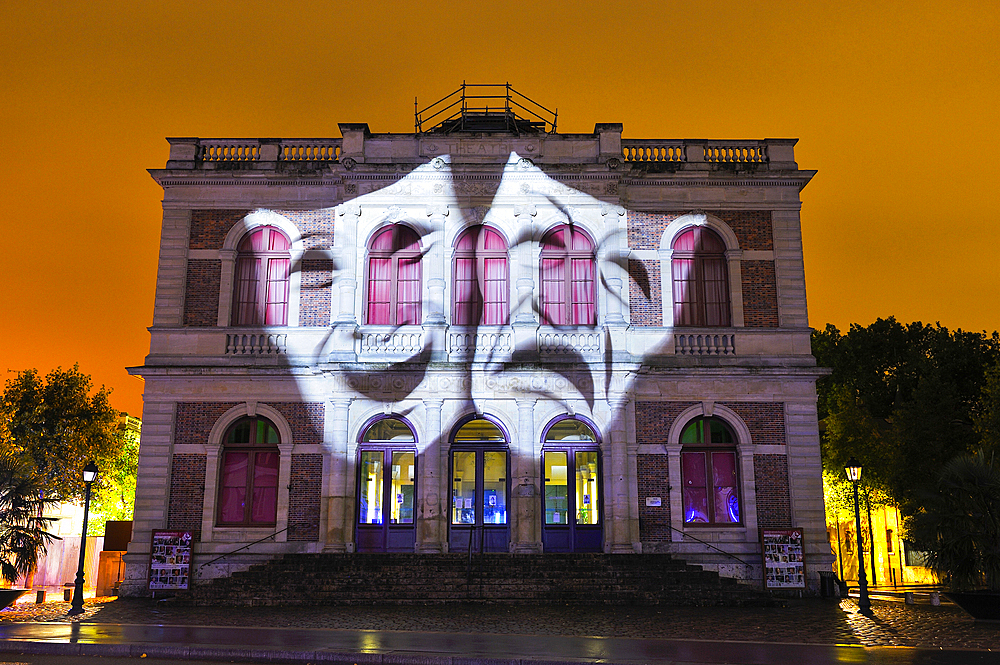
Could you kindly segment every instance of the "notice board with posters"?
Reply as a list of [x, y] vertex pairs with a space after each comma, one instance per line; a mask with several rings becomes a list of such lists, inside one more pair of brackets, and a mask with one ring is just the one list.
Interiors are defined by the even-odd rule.
[[153, 530], [152, 536], [149, 583], [149, 590], [188, 589], [190, 577], [192, 538], [191, 531], [175, 530]]
[[785, 529], [766, 529], [761, 529], [761, 549], [763, 561], [765, 589], [806, 589], [806, 582], [804, 563], [803, 531], [797, 528]]

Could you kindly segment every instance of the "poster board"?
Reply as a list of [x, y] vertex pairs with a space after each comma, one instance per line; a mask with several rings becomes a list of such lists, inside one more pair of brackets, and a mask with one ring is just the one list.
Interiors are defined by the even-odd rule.
[[177, 530], [153, 530], [151, 546], [149, 584], [149, 590], [162, 590], [189, 589], [191, 563], [192, 535], [191, 531]]
[[773, 529], [765, 528], [760, 530], [765, 590], [796, 589], [806, 589], [806, 578], [804, 564], [804, 546], [802, 529], [795, 528], [787, 529]]

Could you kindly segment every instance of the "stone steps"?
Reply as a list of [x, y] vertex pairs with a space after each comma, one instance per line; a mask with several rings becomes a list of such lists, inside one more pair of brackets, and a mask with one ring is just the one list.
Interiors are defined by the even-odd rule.
[[292, 554], [198, 586], [174, 600], [182, 604], [243, 606], [258, 605], [404, 604], [471, 602], [489, 603], [689, 605], [758, 605], [770, 603], [768, 594], [663, 554], [631, 555], [575, 554], [529, 555], [488, 554], [471, 556], [456, 553], [436, 555], [398, 554]]

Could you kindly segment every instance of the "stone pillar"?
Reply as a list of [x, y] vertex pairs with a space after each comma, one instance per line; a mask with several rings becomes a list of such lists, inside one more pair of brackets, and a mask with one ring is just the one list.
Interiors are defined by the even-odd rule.
[[358, 222], [361, 212], [361, 206], [355, 203], [347, 203], [337, 206], [337, 216], [342, 218], [336, 229], [335, 242], [340, 251], [340, 260], [338, 281], [340, 293], [339, 306], [339, 312], [336, 319], [336, 323], [356, 324], [355, 308], [357, 281], [357, 249], [356, 238]]
[[684, 525], [683, 518], [683, 509], [681, 475], [681, 454], [682, 446], [678, 443], [667, 443], [665, 447], [668, 458], [668, 483], [671, 488], [669, 500], [670, 504], [671, 526], [671, 542], [682, 542]]
[[417, 490], [418, 504], [416, 531], [416, 553], [440, 553], [446, 550], [445, 543], [447, 536], [447, 512], [444, 508], [444, 497], [448, 488], [444, 481], [447, 474], [447, 466], [441, 467], [442, 458], [441, 449], [447, 447], [442, 440], [442, 413], [443, 399], [424, 399], [426, 441], [420, 443], [418, 467], [418, 483]]
[[[634, 553], [631, 535], [629, 501], [630, 492], [628, 487], [630, 482], [628, 471], [627, 444], [625, 428], [618, 426], [607, 433], [610, 445], [610, 473], [606, 475], [610, 481], [607, 485], [609, 498], [611, 536], [610, 549], [611, 553]], [[626, 415], [625, 411], [629, 401], [628, 397], [617, 396], [607, 399], [611, 414], [610, 423], [624, 423]]]
[[354, 485], [349, 481], [353, 466], [347, 455], [347, 441], [349, 433], [349, 410], [353, 398], [335, 397], [328, 402], [327, 412], [333, 415], [327, 419], [325, 430], [326, 443], [329, 448], [329, 493], [327, 497], [327, 518], [328, 529], [325, 540], [324, 551], [343, 552], [348, 549], [348, 543], [353, 542], [353, 502], [348, 495]]
[[534, 409], [537, 399], [520, 398], [516, 400], [518, 411], [518, 427], [516, 441], [511, 441], [512, 466], [512, 522], [511, 526], [512, 536], [511, 549], [512, 553], [542, 553], [538, 507], [540, 491], [536, 453], [534, 425]]
[[445, 222], [449, 212], [448, 206], [444, 204], [428, 205], [426, 211], [430, 225], [430, 233], [423, 239], [430, 244], [425, 262], [427, 279], [427, 302], [423, 324], [425, 335], [425, 344], [430, 346], [430, 361], [447, 361], [447, 346], [445, 337], [446, 323], [444, 313], [444, 302], [446, 286], [443, 252]]
[[[529, 242], [522, 242], [517, 248], [517, 254], [519, 267], [516, 285], [519, 306], [513, 319], [515, 325], [522, 324], [537, 325], [537, 320], [531, 305], [533, 300], [535, 263], [534, 258], [534, 244], [533, 239]], [[522, 234], [531, 229], [532, 219], [538, 213], [534, 205], [514, 205], [514, 213], [516, 220], [515, 228]]]

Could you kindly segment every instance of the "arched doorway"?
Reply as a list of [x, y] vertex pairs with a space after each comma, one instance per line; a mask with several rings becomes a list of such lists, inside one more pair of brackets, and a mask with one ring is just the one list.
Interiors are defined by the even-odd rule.
[[543, 488], [543, 546], [545, 552], [597, 552], [603, 550], [602, 470], [599, 443], [595, 427], [579, 418], [564, 417], [551, 422], [543, 434], [542, 456]]
[[356, 549], [360, 552], [413, 552], [415, 544], [415, 523], [414, 516], [416, 480], [416, 438], [411, 427], [402, 418], [382, 417], [368, 423], [362, 430], [358, 445], [358, 491], [356, 529]]
[[509, 520], [508, 507], [510, 468], [508, 437], [498, 424], [485, 417], [470, 417], [457, 427], [452, 437], [449, 469], [451, 473], [449, 551], [468, 551], [470, 547], [474, 552], [507, 552], [509, 548]]

